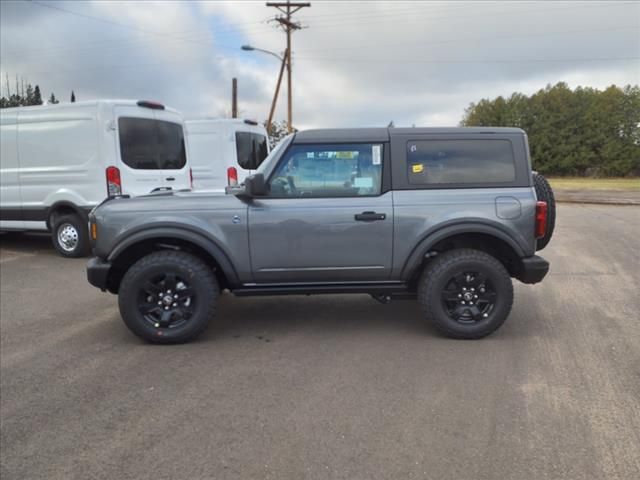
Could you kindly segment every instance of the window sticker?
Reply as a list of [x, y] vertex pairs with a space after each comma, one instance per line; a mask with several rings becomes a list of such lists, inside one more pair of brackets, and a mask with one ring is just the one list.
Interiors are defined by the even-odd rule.
[[356, 177], [354, 180], [354, 187], [359, 188], [372, 188], [373, 186], [373, 178], [371, 177]]
[[314, 157], [314, 152], [307, 152], [306, 157], [309, 159], [313, 159]]
[[354, 152], [350, 151], [339, 151], [341, 152], [336, 152], [336, 158], [343, 159], [353, 159], [354, 157]]
[[422, 173], [424, 170], [424, 165], [422, 164], [415, 164], [413, 165], [412, 166], [412, 173]]
[[381, 146], [379, 145], [373, 145], [372, 148], [372, 164], [375, 165], [380, 165], [381, 163]]

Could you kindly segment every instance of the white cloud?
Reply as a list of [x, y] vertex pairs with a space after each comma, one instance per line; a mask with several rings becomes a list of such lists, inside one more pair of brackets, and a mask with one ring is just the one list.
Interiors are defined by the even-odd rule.
[[[565, 80], [571, 86], [585, 85], [603, 88], [611, 84], [640, 84], [640, 2], [325, 2], [315, 1], [295, 17], [310, 27], [294, 32], [294, 123], [299, 127], [359, 126], [386, 125], [391, 119], [398, 125], [457, 125], [468, 103], [517, 91], [532, 93], [547, 84]], [[39, 83], [46, 95], [52, 90], [65, 100], [73, 88], [79, 99], [103, 97], [155, 98], [181, 110], [188, 116], [217, 115], [230, 109], [231, 77], [238, 77], [242, 115], [262, 119], [267, 116], [279, 66], [275, 58], [238, 49], [244, 42], [280, 53], [284, 49], [285, 35], [272, 23], [264, 22], [277, 12], [262, 2], [95, 2], [47, 3], [1, 2], [0, 71], [13, 75], [21, 73], [32, 83]], [[276, 117], [286, 118], [286, 85], [284, 81]], [[635, 61], [611, 60], [635, 57]]]

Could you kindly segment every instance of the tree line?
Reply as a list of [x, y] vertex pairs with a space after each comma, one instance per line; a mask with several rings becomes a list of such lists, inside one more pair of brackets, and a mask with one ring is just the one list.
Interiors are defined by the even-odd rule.
[[622, 88], [613, 85], [602, 91], [587, 87], [581, 87], [571, 90], [566, 83], [561, 82], [553, 86], [549, 85], [530, 96], [515, 92], [507, 98], [500, 96], [494, 99], [483, 99], [477, 103], [470, 103], [461, 122], [462, 126], [501, 126], [522, 128], [528, 135], [534, 170], [547, 175], [572, 176], [640, 176], [640, 87], [628, 85]]
[[[0, 97], [0, 108], [5, 108], [25, 106], [41, 105], [44, 103], [39, 85], [32, 86], [29, 82], [25, 85], [22, 81], [22, 88], [20, 88], [20, 84], [16, 81], [16, 85], [15, 92], [12, 92], [7, 78], [6, 86], [7, 94]], [[55, 104], [59, 103], [59, 100], [52, 91], [47, 100], [47, 104]], [[71, 103], [76, 101], [74, 92], [72, 90], [70, 99]]]

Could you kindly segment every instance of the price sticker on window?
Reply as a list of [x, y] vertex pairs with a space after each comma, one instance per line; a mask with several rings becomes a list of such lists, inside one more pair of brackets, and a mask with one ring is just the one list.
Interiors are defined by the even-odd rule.
[[413, 165], [412, 166], [412, 173], [422, 173], [424, 170], [424, 165], [422, 164], [415, 164]]
[[336, 158], [343, 159], [353, 159], [354, 157], [354, 152], [350, 151], [338, 151], [340, 152], [336, 152]]
[[381, 163], [381, 146], [379, 145], [373, 145], [372, 148], [372, 164], [375, 165], [380, 165]]

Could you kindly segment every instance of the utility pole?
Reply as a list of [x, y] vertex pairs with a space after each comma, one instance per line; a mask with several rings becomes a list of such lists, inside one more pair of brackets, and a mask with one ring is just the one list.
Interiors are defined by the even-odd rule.
[[288, 0], [285, 2], [266, 2], [267, 7], [276, 7], [283, 15], [277, 16], [274, 20], [278, 22], [285, 32], [287, 36], [287, 45], [285, 55], [287, 70], [288, 98], [288, 113], [287, 124], [288, 132], [291, 133], [293, 129], [292, 124], [292, 88], [291, 39], [291, 33], [302, 28], [300, 24], [291, 20], [292, 15], [304, 7], [310, 7], [312, 3], [306, 2], [292, 2]]
[[237, 78], [233, 78], [232, 81], [232, 118], [237, 118], [238, 116], [237, 99]]
[[286, 50], [284, 54], [281, 61], [281, 65], [277, 82], [275, 92], [273, 97], [269, 115], [267, 122], [267, 134], [271, 135], [273, 116], [275, 111], [276, 103], [279, 93], [281, 83], [285, 66], [287, 61], [288, 55]]

